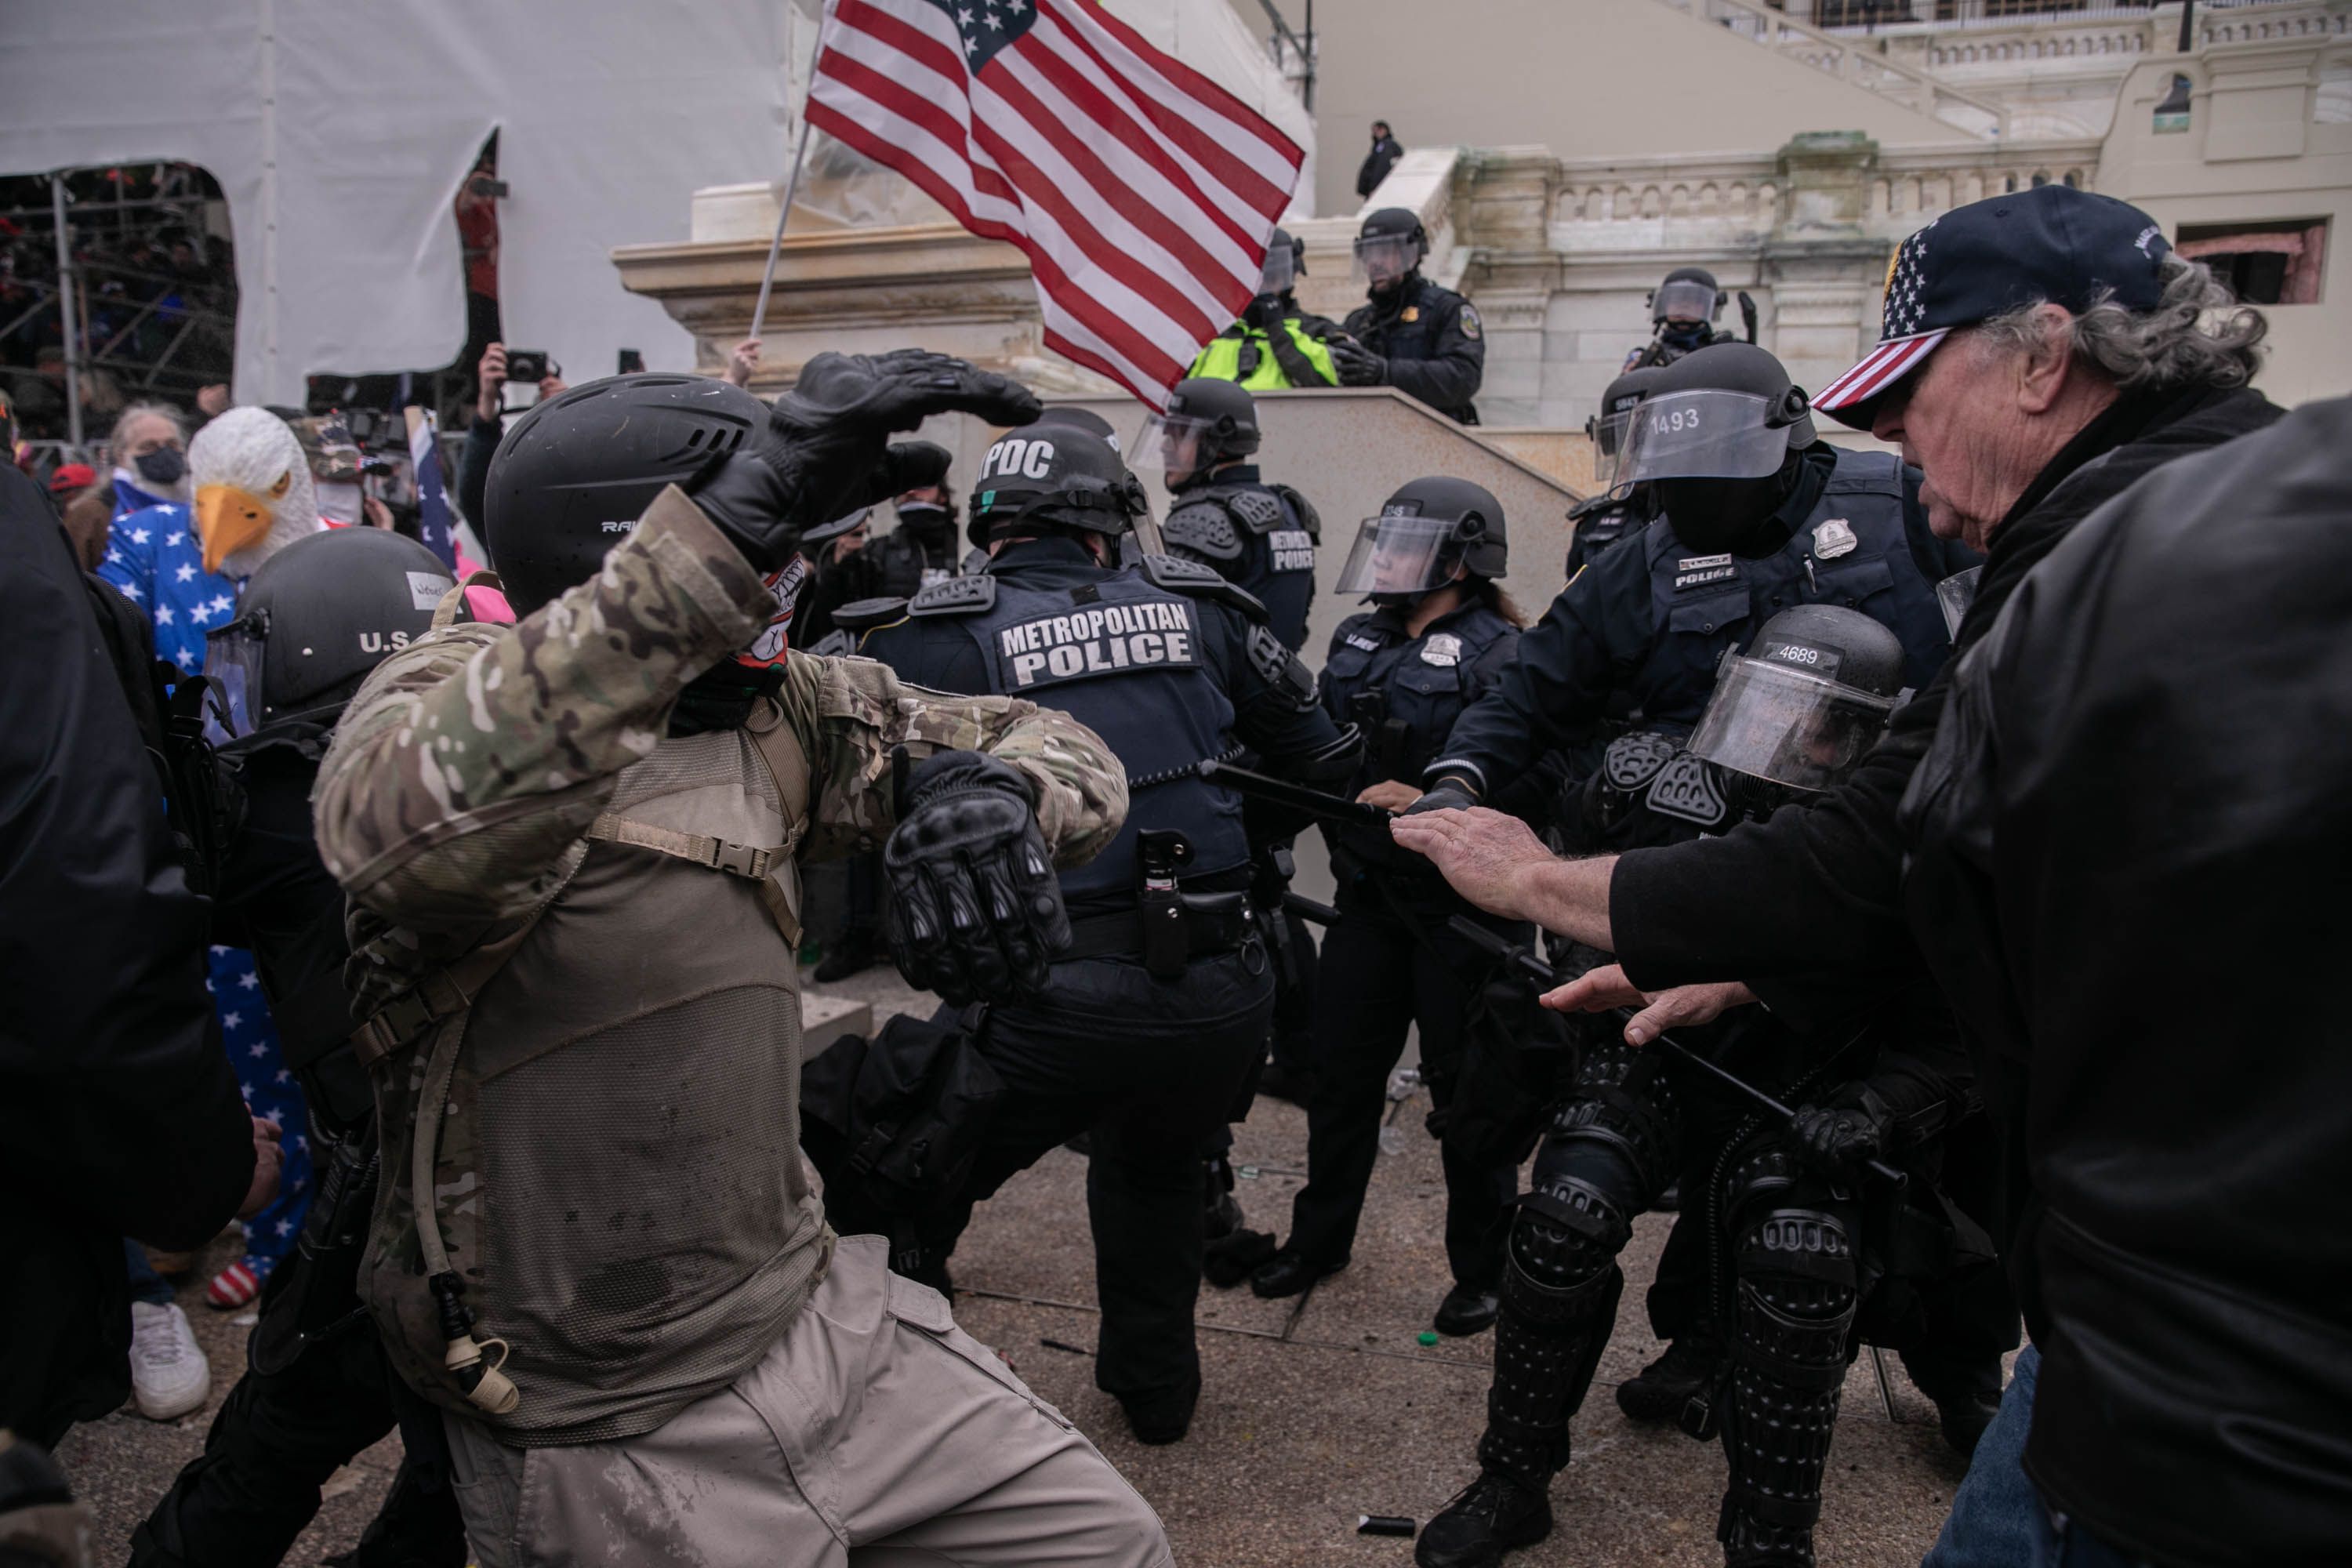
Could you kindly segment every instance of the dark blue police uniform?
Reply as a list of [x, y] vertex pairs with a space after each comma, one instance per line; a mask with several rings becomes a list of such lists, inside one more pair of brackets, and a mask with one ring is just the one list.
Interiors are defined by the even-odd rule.
[[1837, 451], [1823, 445], [1807, 452], [1797, 486], [1779, 511], [1792, 533], [1784, 548], [1760, 560], [1691, 552], [1675, 539], [1666, 518], [1590, 563], [1521, 639], [1518, 657], [1485, 698], [1466, 711], [1428, 772], [1469, 775], [1486, 795], [1525, 774], [1545, 752], [1578, 743], [1582, 728], [1605, 712], [1613, 693], [1629, 697], [1652, 728], [1686, 733], [1706, 707], [1724, 652], [1743, 647], [1774, 612], [1801, 603], [1832, 604], [1858, 609], [1893, 629], [1905, 647], [1906, 684], [1922, 689], [1948, 653], [1951, 641], [1934, 591], [1937, 583], [1980, 562], [1975, 552], [1933, 536], [1916, 500], [1917, 476], [1891, 455]]
[[1223, 466], [1211, 480], [1176, 494], [1161, 532], [1169, 553], [1206, 564], [1265, 605], [1268, 622], [1284, 645], [1295, 652], [1302, 649], [1315, 590], [1316, 552], [1320, 532], [1319, 516], [1294, 489], [1265, 483], [1255, 464]]
[[[1493, 964], [1477, 948], [1448, 929], [1449, 916], [1474, 913], [1423, 858], [1399, 848], [1381, 829], [1328, 826], [1341, 920], [1324, 934], [1313, 1047], [1320, 1079], [1309, 1104], [1309, 1179], [1294, 1200], [1288, 1251], [1323, 1270], [1347, 1263], [1377, 1155], [1386, 1080], [1401, 1057], [1409, 1026], [1419, 1025], [1422, 1071], [1436, 1109], [1432, 1123], [1442, 1129], [1460, 1067], [1464, 1021], [1476, 977]], [[1411, 636], [1404, 609], [1384, 608], [1348, 618], [1334, 634], [1323, 678], [1323, 702], [1335, 720], [1357, 722], [1367, 736], [1367, 758], [1347, 791], [1351, 795], [1381, 780], [1415, 781], [1465, 709], [1488, 690], [1517, 652], [1519, 632], [1482, 600], [1475, 600]], [[1513, 1166], [1476, 1163], [1442, 1140], [1448, 1197], [1444, 1240], [1455, 1283], [1481, 1292], [1495, 1289], [1516, 1176]], [[1480, 917], [1517, 942], [1528, 941], [1530, 928]]]
[[[1067, 711], [1101, 735], [1129, 773], [1130, 808], [1118, 836], [1097, 858], [1061, 876], [1075, 937], [1072, 952], [1053, 964], [1045, 994], [988, 1008], [976, 1042], [1005, 1085], [961, 1200], [921, 1227], [927, 1264], [945, 1261], [976, 1203], [1056, 1145], [1092, 1130], [1088, 1194], [1103, 1316], [1096, 1381], [1130, 1411], [1190, 1405], [1200, 1383], [1192, 1318], [1203, 1252], [1200, 1149], [1224, 1121], [1263, 1050], [1273, 993], [1267, 956], [1248, 915], [1249, 849], [1239, 796], [1197, 777], [1197, 763], [1250, 747], [1271, 771], [1339, 743], [1339, 731], [1314, 700], [1313, 680], [1266, 629], [1255, 603], [1195, 563], [1151, 555], [1134, 567], [1104, 568], [1074, 539], [1045, 538], [1005, 544], [982, 575], [936, 584], [912, 599], [904, 618], [868, 633], [862, 648], [911, 682], [951, 692], [1017, 696]], [[1147, 962], [1141, 911], [1144, 834], [1173, 830], [1192, 847], [1181, 889], [1191, 952], [1171, 970]]]

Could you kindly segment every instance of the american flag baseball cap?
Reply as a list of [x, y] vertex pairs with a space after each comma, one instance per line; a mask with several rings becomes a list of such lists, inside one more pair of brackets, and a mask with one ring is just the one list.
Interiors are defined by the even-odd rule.
[[1811, 407], [1857, 429], [1869, 429], [1875, 401], [1921, 365], [1948, 334], [2037, 300], [2053, 302], [2079, 315], [2105, 292], [2128, 310], [2151, 310], [2161, 297], [2160, 264], [2170, 249], [2160, 226], [2144, 211], [2118, 200], [2058, 184], [1981, 200], [1945, 213], [1906, 239], [1891, 257], [1885, 279], [1881, 341], [1866, 356], [1814, 396]]

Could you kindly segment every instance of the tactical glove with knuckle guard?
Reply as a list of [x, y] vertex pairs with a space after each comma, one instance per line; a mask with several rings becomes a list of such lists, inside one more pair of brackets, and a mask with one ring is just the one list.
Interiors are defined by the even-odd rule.
[[893, 895], [887, 932], [898, 968], [910, 985], [934, 991], [953, 1005], [1042, 991], [1051, 956], [1070, 945], [1071, 931], [1058, 880], [1035, 818], [1033, 790], [1018, 770], [984, 753], [959, 751], [938, 753], [917, 766], [909, 778], [907, 806], [882, 856]]

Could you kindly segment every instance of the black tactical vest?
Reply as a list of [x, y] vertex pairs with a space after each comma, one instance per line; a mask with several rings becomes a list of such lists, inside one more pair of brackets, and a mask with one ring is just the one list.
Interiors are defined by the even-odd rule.
[[1651, 524], [1643, 538], [1659, 640], [1630, 685], [1647, 722], [1686, 732], [1704, 710], [1725, 650], [1745, 647], [1772, 614], [1794, 605], [1818, 602], [1858, 609], [1893, 629], [1904, 646], [1906, 684], [1922, 689], [1951, 650], [1933, 583], [1914, 563], [1905, 527], [1901, 464], [1892, 454], [1842, 452], [1820, 500], [1781, 551], [1756, 561], [1727, 554], [1694, 555], [1675, 539], [1664, 518]]
[[[1518, 636], [1516, 627], [1482, 604], [1443, 617], [1416, 638], [1405, 635], [1401, 618], [1382, 611], [1351, 616], [1338, 628], [1322, 678], [1324, 705], [1339, 723], [1357, 722], [1367, 743], [1364, 763], [1346, 792], [1350, 796], [1380, 780], [1417, 781], [1441, 751], [1461, 712], [1483, 693], [1474, 689], [1471, 677], [1497, 640]], [[1349, 827], [1340, 830], [1343, 847], [1370, 865], [1428, 867], [1425, 858], [1398, 848], [1383, 831]]]
[[877, 596], [910, 598], [931, 583], [958, 574], [952, 552], [948, 543], [942, 543], [940, 565], [933, 565], [921, 542], [911, 536], [903, 527], [876, 542], [874, 551], [878, 580]]
[[1160, 532], [1171, 552], [1209, 566], [1263, 603], [1275, 635], [1294, 653], [1300, 651], [1314, 595], [1319, 521], [1302, 498], [1286, 487], [1236, 479], [1184, 490], [1175, 500]]
[[1202, 646], [1215, 612], [1201, 602], [1151, 584], [1141, 568], [1121, 568], [1078, 588], [1024, 588], [1017, 570], [940, 583], [917, 595], [908, 609], [911, 617], [953, 616], [980, 646], [995, 692], [1066, 711], [1097, 733], [1122, 763], [1129, 776], [1129, 809], [1118, 836], [1093, 861], [1061, 873], [1066, 900], [1131, 902], [1141, 884], [1136, 837], [1144, 829], [1181, 831], [1192, 845], [1188, 876], [1236, 868], [1250, 858], [1239, 795], [1200, 780], [1193, 771], [1202, 760], [1231, 755], [1234, 708]]

